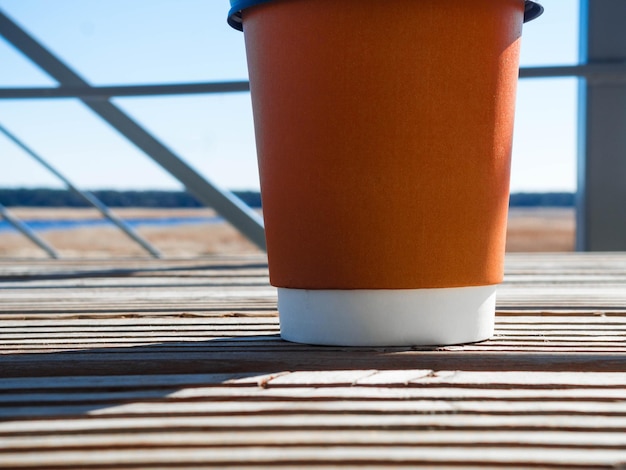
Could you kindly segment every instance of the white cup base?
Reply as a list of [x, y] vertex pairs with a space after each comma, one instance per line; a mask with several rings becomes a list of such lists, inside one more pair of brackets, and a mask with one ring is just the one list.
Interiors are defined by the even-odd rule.
[[448, 345], [481, 341], [491, 338], [494, 328], [496, 285], [466, 287], [423, 289], [396, 289], [317, 290], [278, 288], [278, 306], [282, 338], [288, 341], [308, 344], [346, 346], [377, 346]]

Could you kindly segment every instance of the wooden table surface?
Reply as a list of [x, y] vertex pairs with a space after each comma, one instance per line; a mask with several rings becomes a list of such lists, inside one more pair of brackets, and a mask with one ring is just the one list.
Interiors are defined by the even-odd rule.
[[626, 253], [572, 254], [509, 254], [505, 282], [499, 290], [496, 334], [492, 340], [477, 344], [437, 348], [362, 348], [316, 347], [283, 342], [279, 336], [275, 291], [268, 283], [266, 259], [262, 255], [216, 256], [190, 260], [0, 260], [0, 468], [72, 469], [147, 468], [394, 468], [589, 468], [626, 469]]

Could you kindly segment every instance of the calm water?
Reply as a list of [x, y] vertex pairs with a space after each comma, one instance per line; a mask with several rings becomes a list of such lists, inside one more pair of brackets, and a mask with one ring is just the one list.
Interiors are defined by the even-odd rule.
[[[113, 224], [106, 219], [85, 219], [81, 220], [71, 219], [45, 220], [31, 219], [33, 220], [22, 220], [28, 227], [35, 231], [60, 230], [65, 230], [89, 227], [99, 227]], [[187, 224], [194, 224], [216, 223], [224, 221], [221, 217], [217, 216], [211, 217], [177, 217], [155, 218], [133, 218], [123, 219], [127, 224], [134, 228], [142, 226], [173, 226]], [[11, 231], [15, 229], [5, 220], [0, 220], [0, 232]]]

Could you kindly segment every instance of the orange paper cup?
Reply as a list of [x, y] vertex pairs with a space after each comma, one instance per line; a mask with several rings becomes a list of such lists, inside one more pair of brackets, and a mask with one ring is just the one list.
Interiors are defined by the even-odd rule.
[[365, 345], [450, 344], [484, 340], [492, 335], [496, 285], [502, 281], [509, 188], [509, 176], [520, 39], [524, 19], [541, 12], [537, 3], [520, 0], [259, 0], [234, 3], [230, 24], [243, 27], [248, 60], [271, 283], [278, 288], [281, 334], [288, 340], [318, 344]]

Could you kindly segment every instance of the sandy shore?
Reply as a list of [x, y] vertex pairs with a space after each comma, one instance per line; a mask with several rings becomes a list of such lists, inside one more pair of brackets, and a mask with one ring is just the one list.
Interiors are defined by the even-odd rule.
[[507, 236], [507, 251], [516, 252], [564, 252], [575, 251], [575, 210], [571, 208], [512, 208], [509, 213]]
[[[165, 257], [190, 257], [218, 253], [250, 253], [259, 252], [256, 247], [226, 223], [169, 226], [165, 227], [140, 227], [136, 231], [161, 251]], [[574, 247], [575, 227], [574, 210], [567, 208], [513, 208], [510, 212], [507, 240], [507, 251], [572, 251]], [[67, 230], [53, 230], [43, 231], [39, 235], [56, 249], [61, 256], [70, 258], [85, 257], [91, 258], [145, 256], [146, 252], [115, 227], [90, 227]], [[100, 218], [96, 209], [49, 208], [14, 208], [10, 211], [23, 220], [82, 219]], [[0, 233], [0, 258], [46, 258], [46, 254], [19, 233], [9, 231]], [[210, 217], [216, 214], [210, 209], [157, 209], [126, 208], [113, 210], [120, 218], [202, 217]]]

